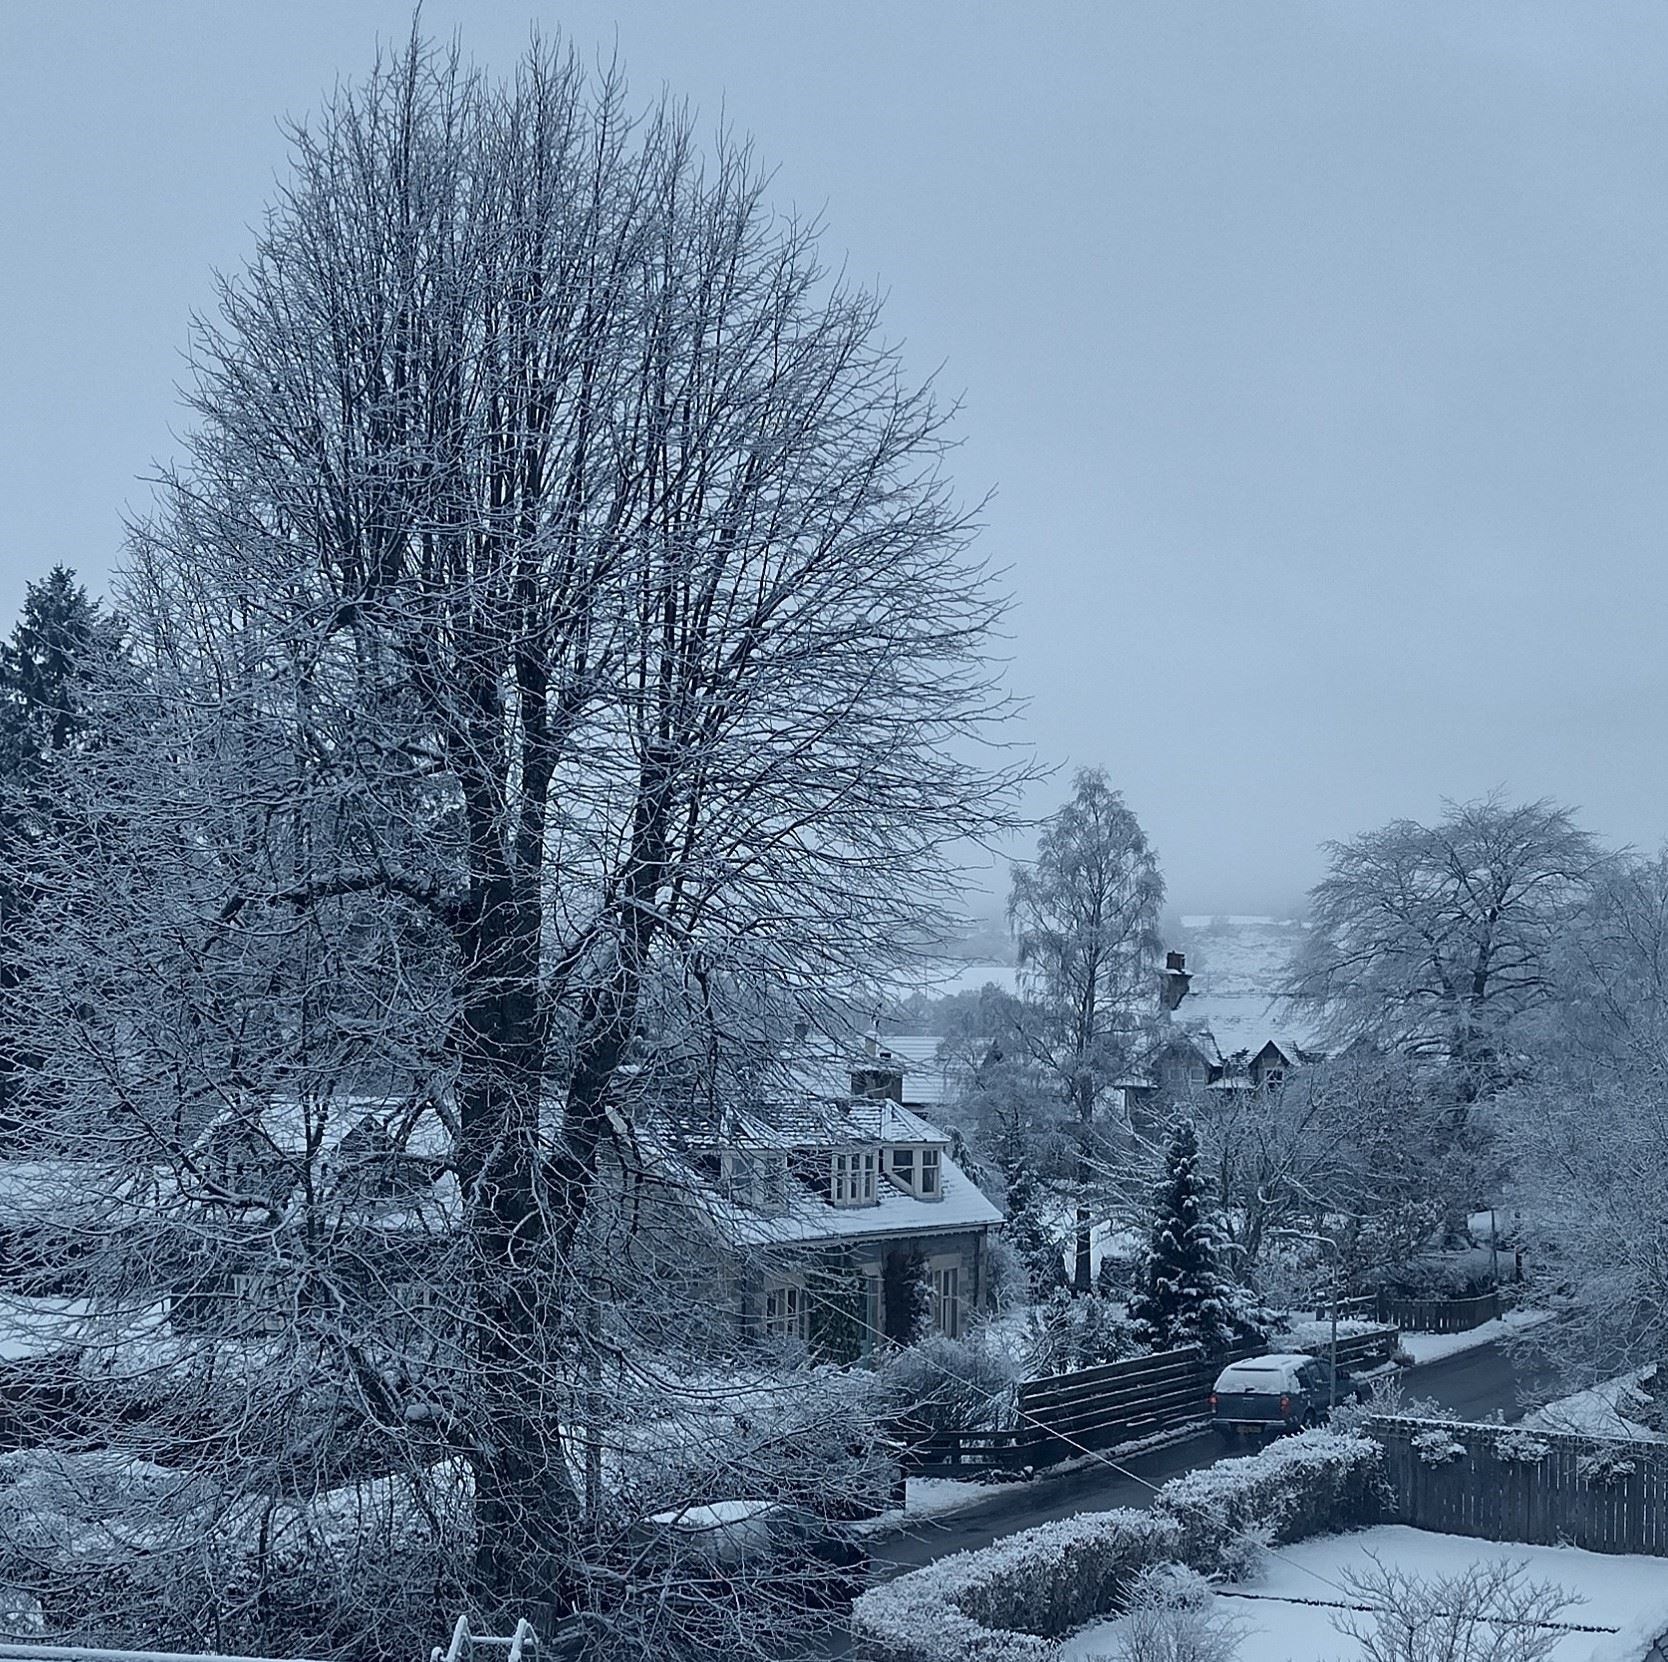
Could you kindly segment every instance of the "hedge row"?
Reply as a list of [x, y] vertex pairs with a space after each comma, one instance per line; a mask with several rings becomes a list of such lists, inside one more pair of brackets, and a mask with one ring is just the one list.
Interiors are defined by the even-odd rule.
[[1226, 1461], [1166, 1484], [1148, 1511], [1119, 1510], [1078, 1516], [1025, 1531], [978, 1550], [958, 1554], [865, 1592], [853, 1606], [852, 1627], [859, 1655], [874, 1662], [1046, 1662], [1060, 1637], [1120, 1609], [1125, 1591], [1138, 1571], [1158, 1562], [1183, 1562], [1207, 1574], [1221, 1574], [1231, 1566], [1247, 1534], [1279, 1544], [1376, 1521], [1382, 1509], [1381, 1447], [1367, 1438], [1310, 1431], [1274, 1445], [1258, 1456]]

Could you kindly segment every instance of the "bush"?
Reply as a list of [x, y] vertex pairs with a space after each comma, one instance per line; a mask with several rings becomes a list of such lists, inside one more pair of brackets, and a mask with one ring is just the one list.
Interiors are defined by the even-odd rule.
[[1528, 1580], [1522, 1563], [1475, 1563], [1451, 1577], [1425, 1579], [1375, 1560], [1372, 1571], [1345, 1574], [1345, 1587], [1358, 1608], [1333, 1617], [1335, 1630], [1357, 1641], [1364, 1662], [1546, 1662], [1567, 1635], [1555, 1625], [1576, 1600], [1554, 1584]]
[[1104, 1662], [1234, 1662], [1244, 1630], [1242, 1622], [1212, 1609], [1213, 1599], [1208, 1580], [1180, 1564], [1166, 1564], [1142, 1572], [1130, 1592], [1127, 1613], [1114, 1647]]
[[1148, 1512], [1119, 1511], [1082, 1515], [1018, 1534], [978, 1551], [960, 1554], [864, 1593], [853, 1606], [852, 1625], [859, 1655], [883, 1662], [1041, 1662], [1053, 1654], [1052, 1639], [1125, 1607], [1152, 1567], [1177, 1561], [1204, 1575], [1233, 1574], [1266, 1533], [1277, 1543], [1375, 1521], [1381, 1516], [1381, 1448], [1370, 1440], [1312, 1431], [1283, 1441], [1253, 1458], [1228, 1461], [1166, 1484]]
[[1175, 1558], [1179, 1535], [1172, 1522], [1149, 1513], [1126, 1510], [1086, 1514], [1039, 1526], [975, 1551], [958, 1554], [864, 1593], [853, 1605], [852, 1629], [861, 1656], [892, 1662], [1041, 1662], [1054, 1654], [1052, 1640], [1120, 1607], [1144, 1570]]
[[1019, 1371], [1014, 1358], [977, 1328], [965, 1339], [955, 1340], [943, 1335], [933, 1335], [887, 1359], [883, 1369], [884, 1384], [895, 1395], [901, 1416], [931, 1431], [969, 1431], [999, 1429], [1014, 1422]]
[[1172, 1480], [1154, 1499], [1153, 1512], [1174, 1521], [1183, 1539], [1182, 1561], [1212, 1576], [1231, 1575], [1242, 1560], [1245, 1540], [1266, 1529], [1270, 1544], [1285, 1544], [1311, 1536], [1376, 1523], [1385, 1511], [1381, 1447], [1369, 1438], [1311, 1430], [1276, 1443], [1258, 1456], [1228, 1460]]

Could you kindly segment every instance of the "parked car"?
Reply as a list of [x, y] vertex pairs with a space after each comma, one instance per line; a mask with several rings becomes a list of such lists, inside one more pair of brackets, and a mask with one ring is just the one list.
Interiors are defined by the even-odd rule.
[[1222, 1440], [1229, 1441], [1299, 1430], [1325, 1421], [1335, 1403], [1360, 1399], [1361, 1389], [1342, 1368], [1334, 1375], [1329, 1361], [1312, 1355], [1275, 1353], [1235, 1362], [1221, 1371], [1209, 1397], [1214, 1427]]
[[642, 1520], [631, 1530], [639, 1574], [665, 1574], [668, 1585], [701, 1602], [723, 1584], [748, 1581], [801, 1605], [837, 1605], [851, 1602], [868, 1585], [870, 1560], [862, 1540], [848, 1528], [798, 1507], [772, 1500], [735, 1499], [665, 1511]]

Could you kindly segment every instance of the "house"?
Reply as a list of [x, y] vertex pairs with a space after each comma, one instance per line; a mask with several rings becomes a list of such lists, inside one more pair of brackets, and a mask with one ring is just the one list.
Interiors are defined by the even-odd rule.
[[652, 1161], [664, 1183], [709, 1230], [729, 1281], [727, 1305], [742, 1329], [765, 1340], [809, 1342], [844, 1360], [866, 1355], [883, 1341], [908, 1342], [923, 1320], [931, 1331], [958, 1338], [990, 1297], [989, 1233], [1003, 1215], [951, 1158], [952, 1137], [919, 1110], [943, 1100], [947, 1086], [936, 1073], [937, 1041], [871, 1041], [858, 1056], [844, 1059], [826, 1049], [793, 1062], [781, 1095], [704, 1127], [655, 1128]]
[[1300, 1069], [1322, 1059], [1323, 1052], [1311, 1039], [1276, 1027], [1280, 982], [1303, 935], [1303, 926], [1269, 917], [1183, 918], [1182, 937], [1200, 958], [1190, 970], [1187, 950], [1171, 949], [1160, 973], [1147, 1046], [1115, 1086], [1121, 1091], [1125, 1114], [1137, 1130], [1151, 1130], [1178, 1108], [1190, 1107], [1207, 1114], [1213, 1099], [1279, 1090]]

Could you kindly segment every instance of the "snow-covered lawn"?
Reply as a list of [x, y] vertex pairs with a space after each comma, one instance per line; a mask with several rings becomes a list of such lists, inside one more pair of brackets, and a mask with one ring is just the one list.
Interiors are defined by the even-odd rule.
[[1661, 1442], [1668, 1439], [1627, 1417], [1624, 1410], [1636, 1384], [1650, 1369], [1644, 1368], [1549, 1403], [1526, 1417], [1523, 1423], [1525, 1428], [1598, 1437], [1620, 1437], [1646, 1442]]
[[1525, 1330], [1551, 1319], [1552, 1312], [1518, 1308], [1465, 1332], [1449, 1334], [1428, 1334], [1405, 1332], [1400, 1336], [1401, 1347], [1408, 1352], [1416, 1365], [1433, 1362], [1488, 1344], [1511, 1333]]
[[[1233, 1590], [1250, 1596], [1216, 1595], [1215, 1605], [1243, 1623], [1244, 1637], [1236, 1662], [1358, 1662], [1360, 1646], [1336, 1632], [1324, 1601], [1342, 1602], [1341, 1574], [1371, 1569], [1368, 1555], [1422, 1577], [1451, 1576], [1470, 1562], [1504, 1560], [1524, 1563], [1531, 1578], [1553, 1582], [1585, 1601], [1569, 1608], [1561, 1619], [1571, 1627], [1552, 1654], [1554, 1662], [1642, 1662], [1651, 1640], [1668, 1626], [1668, 1566], [1662, 1559], [1484, 1541], [1387, 1525], [1346, 1535], [1322, 1537], [1270, 1553], [1257, 1579]], [[1112, 1621], [1093, 1625], [1066, 1641], [1059, 1662], [1083, 1662], [1108, 1653], [1120, 1624]], [[1607, 1632], [1578, 1631], [1582, 1627], [1614, 1630]]]

